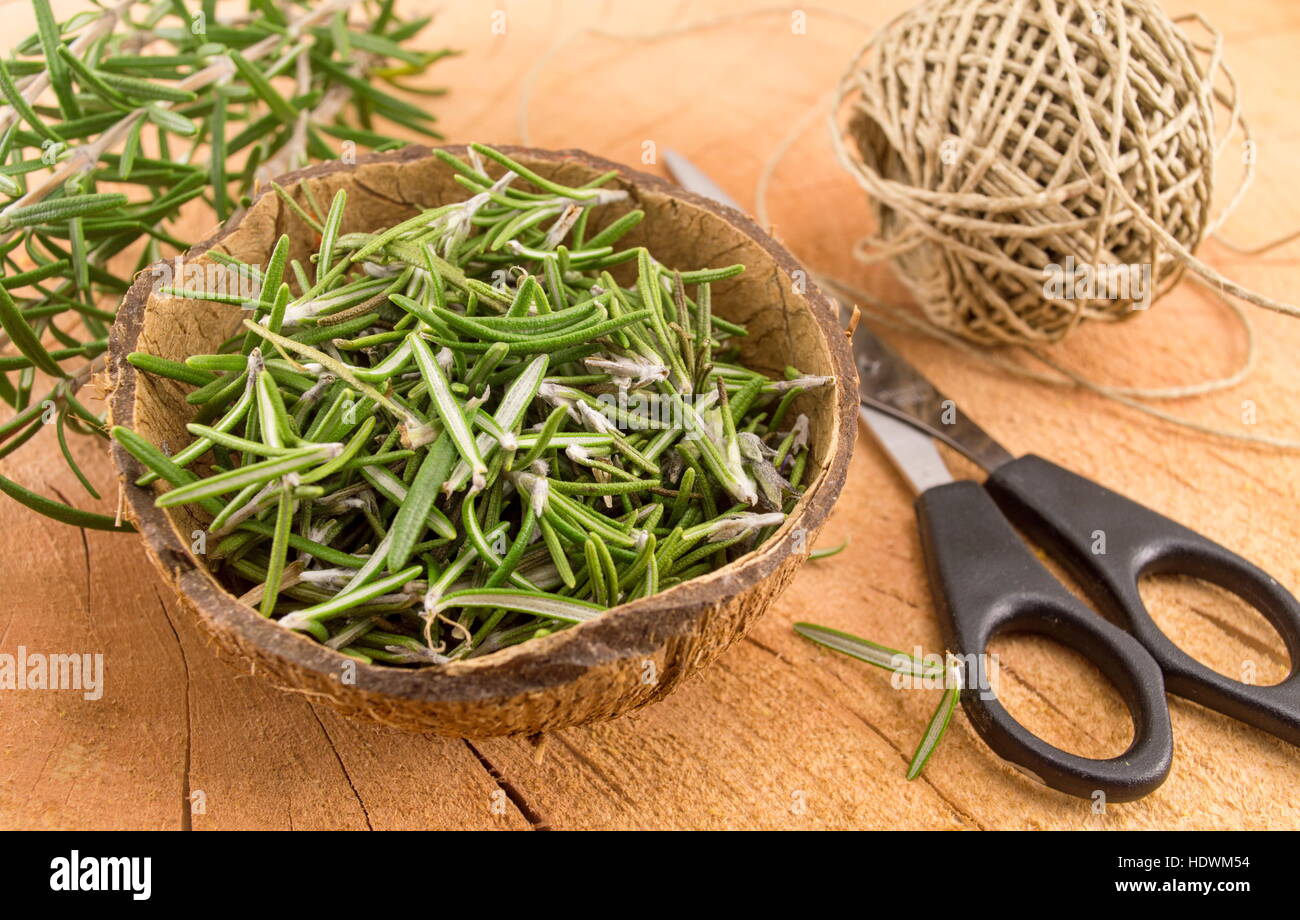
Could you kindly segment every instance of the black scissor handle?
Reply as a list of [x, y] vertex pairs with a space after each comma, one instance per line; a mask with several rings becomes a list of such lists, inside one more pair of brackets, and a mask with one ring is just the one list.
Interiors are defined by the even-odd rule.
[[[1065, 589], [1033, 555], [979, 484], [963, 481], [932, 488], [917, 498], [916, 509], [935, 600], [949, 649], [967, 658], [962, 703], [973, 725], [993, 751], [1053, 788], [1087, 799], [1100, 789], [1110, 801], [1130, 801], [1153, 791], [1165, 778], [1172, 762], [1172, 735], [1162, 676], [1158, 665], [1133, 637], [1093, 612]], [[1111, 759], [1091, 759], [1063, 751], [1026, 730], [988, 691], [985, 663], [986, 646], [995, 635], [1010, 632], [1039, 632], [1082, 654], [1105, 674], [1119, 691], [1129, 708], [1135, 731], [1134, 741], [1124, 753]]]
[[[1266, 572], [1221, 545], [1145, 507], [1042, 458], [1028, 454], [997, 469], [985, 485], [1005, 514], [1068, 566], [1099, 607], [1130, 631], [1161, 666], [1168, 690], [1300, 746], [1300, 602]], [[1175, 645], [1154, 622], [1140, 596], [1137, 581], [1146, 574], [1179, 573], [1208, 581], [1240, 596], [1268, 619], [1284, 640], [1293, 667], [1287, 678], [1275, 686], [1255, 686], [1231, 679], [1198, 662]], [[1094, 551], [1103, 535], [1105, 553]]]

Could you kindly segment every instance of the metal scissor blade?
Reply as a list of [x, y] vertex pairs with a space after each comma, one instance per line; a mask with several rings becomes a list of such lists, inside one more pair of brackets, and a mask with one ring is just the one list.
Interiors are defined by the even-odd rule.
[[677, 183], [688, 190], [740, 211], [745, 210], [714, 182], [711, 178], [682, 155], [670, 149], [666, 149], [663, 153], [665, 165], [669, 172]]
[[976, 424], [917, 370], [867, 329], [859, 327], [854, 335], [853, 348], [859, 376], [861, 401], [927, 433], [951, 446], [989, 473], [1015, 458]]
[[931, 436], [907, 423], [864, 404], [860, 409], [860, 416], [879, 444], [916, 492], [920, 494], [933, 487], [952, 482], [954, 478], [947, 468]]

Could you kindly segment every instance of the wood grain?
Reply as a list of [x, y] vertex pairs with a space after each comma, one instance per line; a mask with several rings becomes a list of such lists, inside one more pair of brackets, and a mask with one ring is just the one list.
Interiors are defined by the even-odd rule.
[[[750, 636], [668, 700], [618, 722], [531, 738], [466, 742], [402, 734], [347, 720], [222, 665], [156, 578], [134, 538], [78, 532], [0, 503], [0, 571], [8, 600], [0, 610], [0, 650], [103, 652], [107, 666], [104, 698], [33, 691], [0, 693], [0, 827], [44, 827], [959, 828], [1299, 827], [1300, 750], [1192, 704], [1171, 699], [1177, 755], [1169, 780], [1147, 799], [1105, 809], [1036, 787], [990, 754], [960, 715], [921, 779], [908, 784], [903, 769], [934, 702], [934, 692], [895, 691], [884, 674], [799, 641], [789, 624], [808, 618], [898, 647], [936, 650], [939, 641], [906, 489], [871, 445], [860, 439], [844, 497], [822, 536], [823, 546], [852, 539], [849, 552], [807, 566]], [[507, 32], [494, 35], [489, 3], [447, 4], [427, 39], [466, 49], [430, 77], [455, 89], [435, 104], [449, 139], [579, 147], [656, 172], [642, 154], [675, 146], [706, 168], [747, 208], [764, 158], [832, 86], [866, 32], [907, 5], [829, 0], [807, 10], [807, 33], [793, 31], [788, 13], [750, 12], [697, 32], [632, 42], [579, 32], [651, 33], [767, 5], [693, 1], [662, 5], [558, 0], [550, 4], [503, 3]], [[1026, 384], [927, 340], [886, 331], [884, 335], [1013, 450], [1033, 450], [1133, 496], [1237, 550], [1300, 591], [1300, 456], [1187, 433], [1091, 395]], [[1197, 9], [1223, 30], [1260, 151], [1256, 186], [1224, 234], [1241, 243], [1258, 244], [1300, 226], [1300, 197], [1289, 166], [1300, 157], [1293, 90], [1300, 74], [1300, 8], [1288, 1], [1167, 3], [1171, 13]], [[1187, 284], [1140, 319], [1122, 326], [1085, 328], [1054, 352], [1060, 361], [1101, 381], [1170, 386], [1225, 372], [1241, 357], [1245, 339], [1225, 306]], [[849, 257], [851, 243], [870, 229], [857, 188], [836, 168], [820, 121], [800, 136], [776, 174], [769, 205], [778, 234], [805, 263], [898, 301], [904, 294], [887, 270], [863, 271]], [[1130, 730], [1115, 694], [1094, 686], [1096, 676], [1046, 643], [1015, 639], [1001, 644], [1004, 698], [1028, 727], [1083, 754], [1122, 748]], [[1234, 676], [1249, 660], [1264, 682], [1287, 672], [1286, 654], [1266, 623], [1231, 599], [1169, 578], [1145, 590], [1157, 618], [1187, 648]], [[1294, 356], [1300, 349], [1300, 321], [1255, 311], [1260, 364], [1249, 380], [1230, 392], [1165, 406], [1198, 421], [1283, 437], [1300, 438], [1300, 397]], [[1295, 299], [1297, 242], [1252, 259], [1210, 241], [1201, 251], [1221, 271], [1272, 296]], [[27, 485], [82, 501], [48, 431], [0, 470]], [[520, 137], [515, 103], [535, 67], [530, 136]], [[76, 447], [104, 490], [112, 479], [98, 445]], [[1238, 167], [1230, 151], [1218, 182], [1221, 199]], [[541, 59], [558, 36], [577, 35], [560, 53]], [[188, 800], [198, 791], [205, 810], [193, 815]], [[1257, 421], [1241, 422], [1248, 399]]]

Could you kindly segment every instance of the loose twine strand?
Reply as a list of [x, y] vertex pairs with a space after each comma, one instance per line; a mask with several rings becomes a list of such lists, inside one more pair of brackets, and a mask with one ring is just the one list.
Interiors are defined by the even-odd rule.
[[[1229, 295], [1280, 313], [1300, 315], [1296, 308], [1257, 294], [1229, 280], [1197, 258], [1151, 219], [1126, 191], [1125, 211], [1149, 217], [1143, 224], [1185, 266], [1193, 270], [1191, 277], [1227, 307], [1242, 329], [1246, 341], [1244, 356], [1232, 372], [1186, 385], [1166, 387], [1121, 386], [1099, 383], [1061, 364], [1037, 346], [1013, 343], [994, 349], [979, 346], [916, 315], [915, 305], [889, 303], [867, 291], [820, 272], [811, 272], [815, 282], [842, 298], [858, 303], [867, 318], [890, 329], [923, 334], [1011, 376], [1050, 386], [1084, 389], [1139, 412], [1187, 430], [1244, 443], [1300, 451], [1300, 440], [1248, 433], [1179, 416], [1143, 402], [1184, 399], [1227, 390], [1243, 382], [1255, 370], [1258, 354], [1256, 330], [1250, 316]], [[534, 91], [547, 64], [576, 40], [588, 37], [648, 44], [707, 31], [745, 21], [793, 13], [789, 7], [764, 7], [648, 32], [624, 33], [598, 27], [581, 28], [559, 39], [536, 60], [522, 81], [516, 109], [516, 125], [521, 144], [531, 144], [530, 115]], [[836, 115], [843, 102], [849, 76], [796, 119], [764, 161], [755, 185], [755, 216], [761, 226], [773, 227], [767, 202], [775, 171], [796, 143], [821, 116], [826, 118], [840, 164], [861, 183], [859, 170], [847, 157]], [[1240, 105], [1236, 79], [1223, 58], [1223, 37], [1203, 17], [1195, 13], [1175, 18], [1176, 23], [1195, 22], [1211, 36], [1208, 43], [1187, 42], [1193, 49], [1210, 57], [1197, 90], [1229, 110], [1228, 127], [1214, 145], [1214, 160], [1224, 152], [1235, 127], [1246, 143], [1253, 139]], [[1300, 228], [1261, 245], [1246, 247], [1223, 238], [1217, 231], [1241, 203], [1254, 176], [1254, 158], [1245, 158], [1243, 174], [1227, 204], [1204, 227], [1203, 236], [1212, 236], [1227, 249], [1241, 254], [1259, 255], [1300, 239]], [[895, 244], [867, 238], [854, 247], [854, 259], [870, 265], [895, 254]], [[806, 6], [800, 9], [808, 16], [847, 23], [874, 35], [875, 27], [856, 16], [835, 10]], [[1213, 74], [1223, 74], [1226, 90], [1213, 86]], [[1114, 173], [1117, 159], [1112, 155], [1104, 165]], [[1027, 366], [1017, 357], [1031, 360], [1047, 370]], [[854, 57], [858, 59], [871, 44], [873, 36]], [[1094, 121], [1091, 140], [1099, 140]]]

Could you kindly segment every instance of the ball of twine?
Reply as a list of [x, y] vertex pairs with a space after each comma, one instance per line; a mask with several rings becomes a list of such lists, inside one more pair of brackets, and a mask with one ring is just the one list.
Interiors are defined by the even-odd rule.
[[[1232, 297], [1285, 315], [1300, 316], [1296, 306], [1255, 293], [1199, 260], [1192, 251], [1200, 240], [1215, 233], [1243, 199], [1254, 173], [1253, 140], [1239, 108], [1235, 81], [1222, 57], [1223, 37], [1197, 13], [1169, 20], [1145, 0], [1096, 0], [1094, 5], [1046, 0], [988, 0], [984, 2], [929, 2], [891, 23], [861, 50], [841, 83], [793, 123], [760, 170], [754, 197], [759, 224], [772, 227], [766, 198], [778, 165], [829, 104], [835, 103], [831, 130], [839, 159], [876, 201], [881, 235], [858, 246], [855, 255], [867, 263], [928, 248], [919, 268], [902, 272], [932, 322], [829, 275], [815, 273], [818, 284], [866, 310], [878, 324], [925, 332], [971, 356], [1016, 376], [1048, 385], [1082, 388], [1183, 428], [1234, 440], [1300, 451], [1300, 441], [1244, 432], [1187, 419], [1147, 404], [1145, 400], [1177, 400], [1225, 390], [1242, 382], [1254, 368], [1256, 340], [1251, 321]], [[1056, 314], [1041, 317], [1045, 269], [1026, 268], [1006, 254], [1022, 247], [1050, 252], [1027, 228], [1076, 240], [1082, 227], [1096, 234], [1117, 225], [1110, 246], [1145, 237], [1159, 287], [1148, 300], [1171, 288], [1185, 268], [1240, 319], [1246, 339], [1245, 355], [1233, 372], [1187, 384], [1160, 387], [1102, 384], [1073, 372], [1035, 346], [1055, 341], [1086, 316], [1114, 319], [1131, 314], [1132, 302], [1056, 302]], [[926, 147], [968, 171], [944, 187], [968, 213], [945, 207], [945, 196], [907, 177], [924, 174], [914, 140], [946, 97], [959, 108], [940, 122], [970, 129], [994, 155], [1015, 135], [1021, 159], [981, 164], [972, 140], [962, 164], [962, 130], [951, 129]], [[787, 7], [771, 7], [723, 15], [648, 33], [622, 34], [592, 26], [570, 34], [539, 56], [523, 82], [516, 113], [521, 143], [530, 144], [529, 111], [539, 72], [580, 36], [654, 43], [752, 19], [791, 15]], [[1225, 150], [1234, 125], [1242, 137], [1244, 169], [1239, 184], [1217, 216], [1206, 223], [1212, 179], [1211, 161]], [[1174, 153], [1190, 118], [1200, 116], [1204, 138], [1211, 133], [1213, 104], [1227, 113], [1225, 134], [1211, 148], [1198, 147], [1194, 169]], [[1091, 130], [1069, 160], [1041, 155], [1045, 139], [1029, 133], [1031, 123], [1042, 133], [1061, 122]], [[963, 217], [1010, 235], [1001, 249], [969, 248], [957, 233], [948, 247], [944, 240]], [[1094, 170], [1120, 177], [1108, 197], [1085, 197], [1095, 181], [1081, 168], [1078, 189], [1045, 167], [1094, 162]], [[1005, 273], [1024, 291], [1027, 273], [1033, 297], [1001, 309], [979, 299]], [[893, 131], [877, 133], [880, 155], [868, 170], [859, 136], [872, 121]], [[863, 30], [872, 26], [849, 12], [805, 6], [803, 12]], [[1038, 224], [1017, 222], [1015, 197], [1004, 192], [1013, 185], [1034, 189], [1019, 206], [1038, 209]], [[1221, 246], [1254, 256], [1300, 238], [1300, 230], [1250, 249], [1219, 238]], [[1185, 22], [1198, 25], [1210, 39], [1190, 43], [1178, 29]], [[888, 42], [895, 70], [877, 60], [868, 71], [865, 63]], [[960, 308], [949, 292], [954, 276], [969, 289]], [[956, 75], [978, 63], [978, 48], [987, 46], [984, 74], [977, 65], [958, 84]], [[924, 109], [877, 102], [888, 97], [882, 87]], [[1187, 186], [1194, 186], [1195, 218], [1184, 212]], [[1090, 259], [1104, 259], [1103, 242], [1083, 247]], [[909, 45], [888, 39], [917, 24]], [[1200, 227], [1184, 239], [1169, 232], [1165, 220], [1177, 228]], [[1007, 99], [1039, 106], [1017, 113]], [[1089, 42], [1058, 60], [1058, 48]], [[1019, 343], [1023, 349], [990, 349], [981, 345]], [[977, 95], [964, 86], [970, 82], [991, 88]], [[1001, 85], [987, 68], [1000, 61]], [[1017, 354], [1045, 366], [1045, 371], [1017, 360]], [[1134, 52], [1144, 63], [1135, 69], [1127, 62]], [[1225, 80], [1222, 90], [1213, 84], [1216, 72]], [[1114, 137], [1116, 150], [1096, 140]], [[1155, 199], [1149, 210], [1136, 196]], [[1163, 197], [1146, 191], [1169, 186]], [[1198, 69], [1191, 50], [1206, 59]], [[994, 131], [998, 111], [1003, 137]], [[983, 120], [969, 118], [977, 105]], [[950, 249], [965, 260], [947, 259]]]
[[870, 196], [879, 230], [857, 250], [864, 262], [891, 258], [930, 323], [980, 344], [1041, 344], [1059, 340], [1085, 319], [1113, 321], [1128, 318], [1174, 286], [1189, 263], [1190, 255], [1211, 228], [1217, 51], [1205, 66], [1184, 33], [1154, 3], [1071, 0], [929, 0], [894, 20], [866, 44], [839, 87], [837, 142], [841, 159]]

